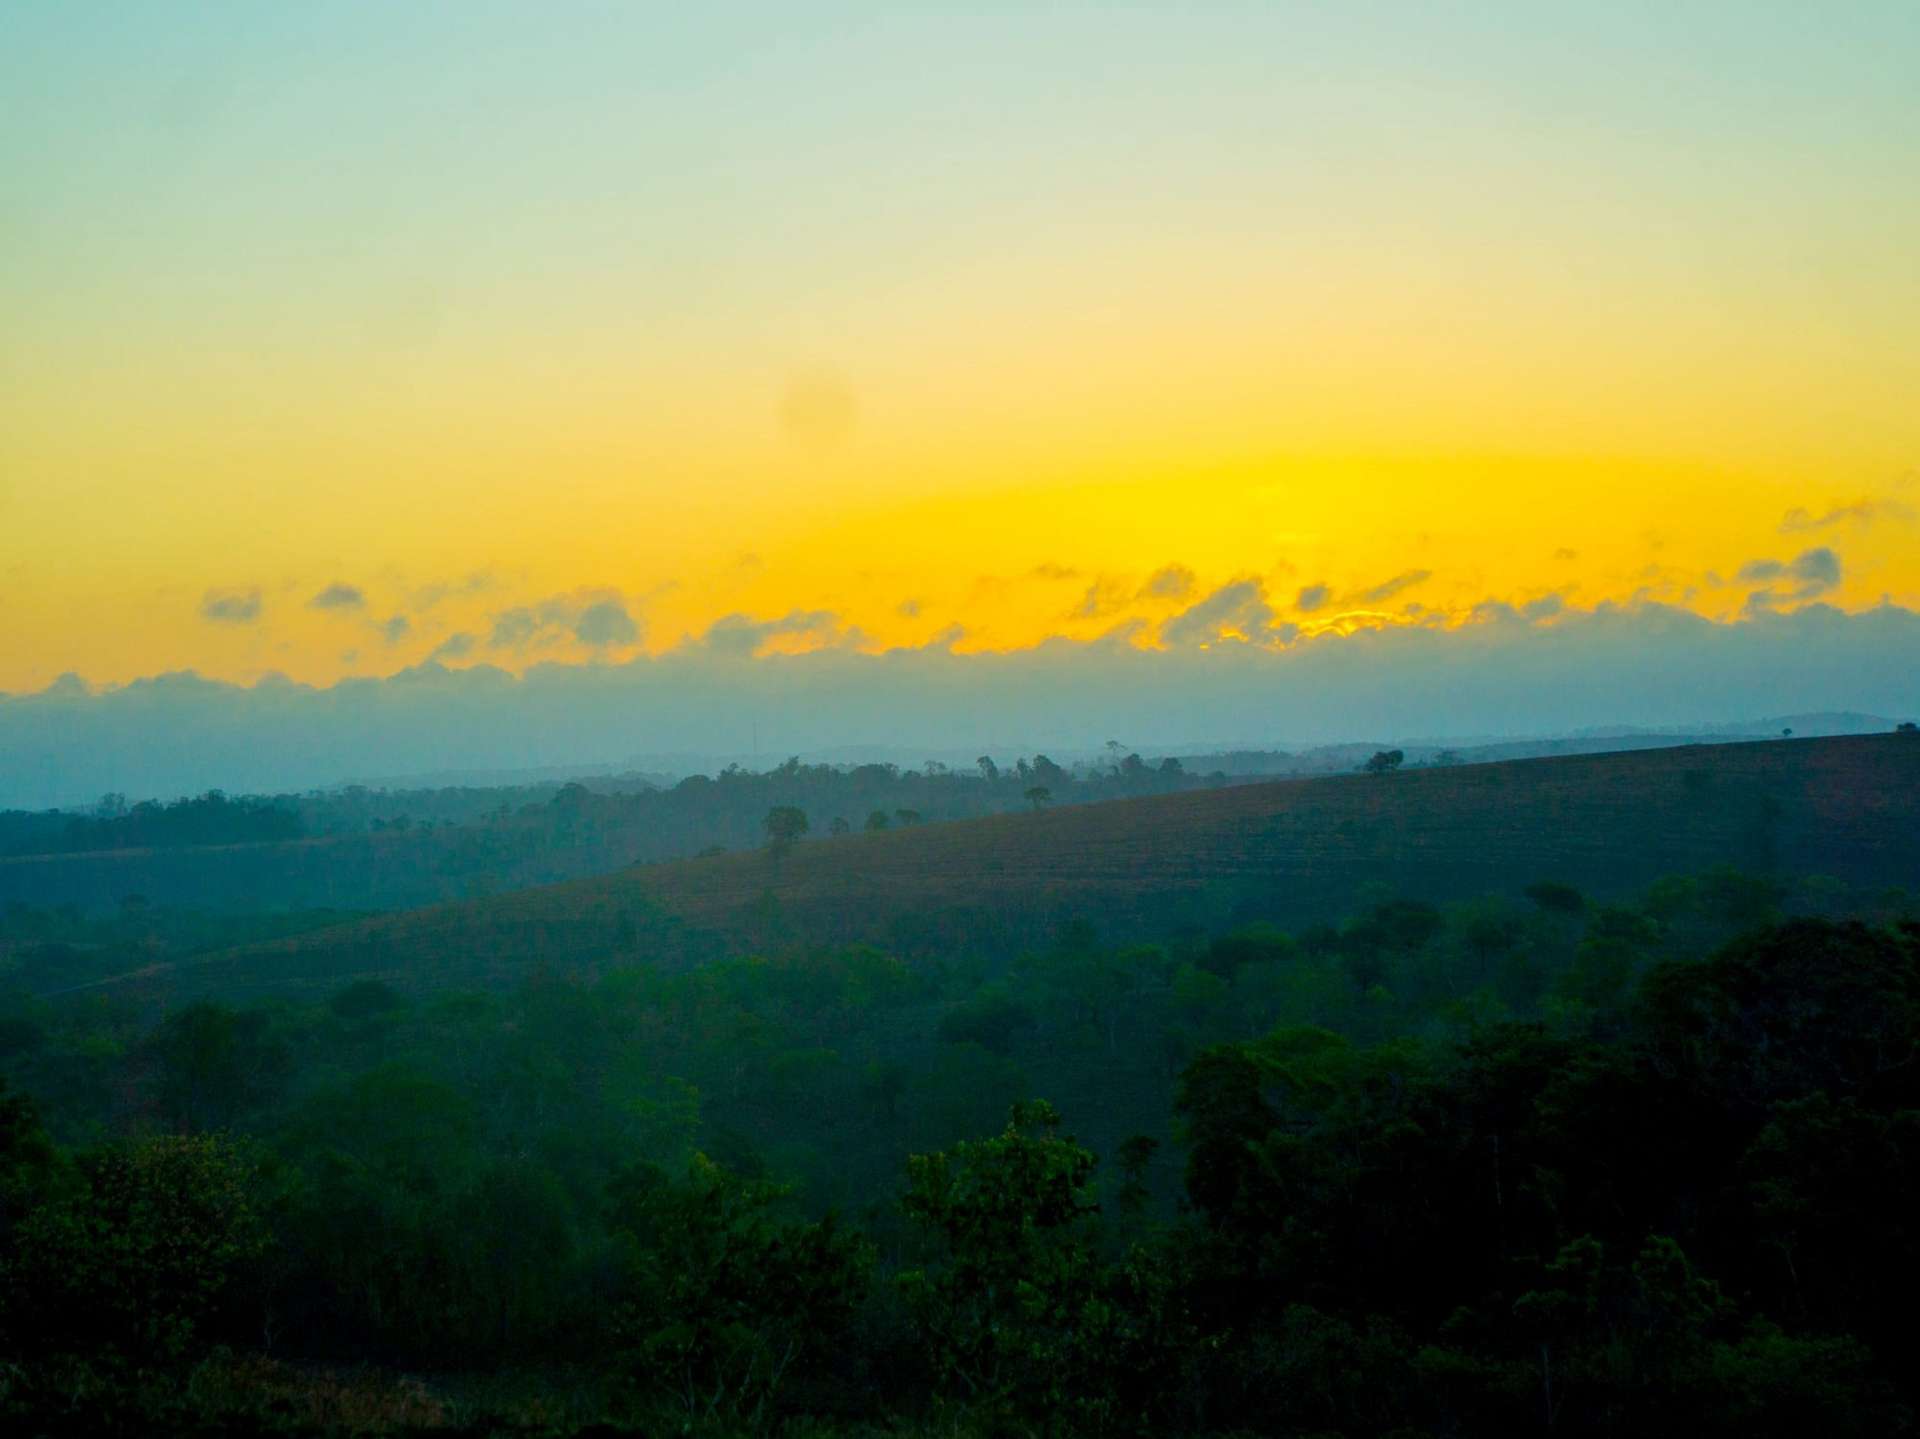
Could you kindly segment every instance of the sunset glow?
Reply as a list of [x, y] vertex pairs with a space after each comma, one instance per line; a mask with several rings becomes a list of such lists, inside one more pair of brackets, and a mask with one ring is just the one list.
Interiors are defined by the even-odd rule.
[[1022, 649], [1054, 635], [1163, 646], [1169, 624], [1230, 586], [1253, 581], [1271, 621], [1211, 633], [1279, 647], [1331, 626], [1462, 624], [1500, 604], [1533, 616], [1657, 601], [1730, 622], [1758, 608], [1920, 606], [1920, 272], [1912, 6], [1707, 5], [1627, 23], [1489, 3], [1458, 13], [1409, 4], [1363, 25], [1331, 7], [1075, 8], [734, 7], [701, 19], [621, 6], [125, 6], [5, 6], [0, 447], [0, 690], [34, 692], [68, 671], [103, 685], [182, 668], [244, 683], [277, 671], [314, 684], [416, 665], [632, 658], [697, 641], [728, 615], [789, 622], [768, 647]]

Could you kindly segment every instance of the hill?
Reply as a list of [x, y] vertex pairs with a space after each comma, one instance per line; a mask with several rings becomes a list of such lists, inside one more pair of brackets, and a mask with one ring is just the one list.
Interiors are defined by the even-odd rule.
[[1296, 930], [1349, 913], [1371, 893], [1441, 902], [1553, 880], [1605, 899], [1634, 893], [1663, 876], [1732, 866], [1876, 888], [1920, 882], [1920, 740], [1892, 735], [1684, 747], [1241, 785], [802, 842], [781, 853], [764, 850], [631, 868], [616, 874], [359, 922], [107, 982], [165, 994], [245, 994], [330, 987], [372, 974], [415, 988], [506, 983], [546, 966], [581, 970], [640, 958], [678, 966], [745, 950], [853, 942], [876, 942], [903, 954], [1003, 957], [1038, 943], [1069, 919], [1091, 921], [1106, 940], [1150, 939], [1264, 919]]

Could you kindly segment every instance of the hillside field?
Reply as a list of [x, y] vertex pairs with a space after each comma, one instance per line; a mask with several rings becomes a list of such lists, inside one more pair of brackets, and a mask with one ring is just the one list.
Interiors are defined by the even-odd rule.
[[1630, 896], [1662, 876], [1726, 867], [1829, 878], [1860, 890], [1920, 884], [1920, 740], [1891, 735], [1692, 747], [1265, 783], [800, 842], [781, 854], [767, 849], [631, 868], [613, 875], [365, 920], [102, 982], [156, 998], [321, 991], [369, 975], [412, 989], [510, 984], [543, 967], [576, 973], [637, 959], [678, 966], [745, 951], [869, 941], [910, 957], [959, 952], [993, 960], [1042, 943], [1066, 921], [1085, 920], [1107, 941], [1145, 940], [1263, 920], [1294, 930], [1339, 918], [1379, 893], [1439, 902], [1475, 894], [1514, 894], [1540, 879], [1572, 885], [1598, 898]]

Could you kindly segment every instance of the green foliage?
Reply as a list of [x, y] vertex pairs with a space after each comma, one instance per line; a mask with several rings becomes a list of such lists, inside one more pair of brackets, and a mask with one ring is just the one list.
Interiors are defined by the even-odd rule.
[[[0, 1094], [0, 1252], [12, 1370], [0, 1372], [0, 1415], [32, 1394], [127, 1404], [157, 1430], [236, 1410], [253, 1357], [199, 1357], [215, 1342], [379, 1374], [517, 1371], [521, 1426], [563, 1433], [598, 1419], [654, 1431], [738, 1432], [897, 1425], [917, 1413], [951, 1433], [1111, 1432], [1328, 1434], [1633, 1433], [1901, 1433], [1917, 1388], [1901, 1366], [1920, 1249], [1910, 1203], [1920, 1172], [1920, 929], [1800, 920], [1740, 934], [1743, 921], [1810, 892], [1718, 873], [1659, 886], [1639, 904], [1478, 899], [1439, 908], [1372, 891], [1349, 921], [1291, 935], [1266, 924], [1109, 942], [1082, 919], [1010, 965], [969, 947], [922, 965], [870, 946], [794, 946], [677, 968], [635, 942], [593, 973], [543, 973], [514, 990], [402, 995], [379, 979], [269, 1004], [177, 1007], [158, 1022], [99, 992], [10, 1004], [13, 1073], [38, 1105]], [[482, 1423], [444, 1381], [411, 1396], [373, 1385], [410, 1423]], [[160, 1124], [250, 1136], [115, 1140]], [[1070, 1138], [1037, 1093], [1067, 1096], [1083, 1142]]]
[[260, 1010], [237, 1011], [220, 1004], [202, 1002], [168, 1015], [149, 1044], [160, 1073], [158, 1099], [163, 1113], [173, 1124], [188, 1129], [224, 1129], [273, 1098], [286, 1078], [291, 1059], [283, 1042], [273, 1032], [272, 1016]]
[[865, 1291], [873, 1256], [869, 1244], [828, 1217], [812, 1223], [782, 1221], [776, 1211], [788, 1192], [780, 1186], [744, 1179], [697, 1155], [683, 1178], [675, 1179], [653, 1165], [634, 1166], [614, 1182], [609, 1223], [616, 1242], [616, 1278], [611, 1310], [612, 1341], [639, 1388], [667, 1408], [681, 1425], [760, 1425], [774, 1415], [783, 1385], [827, 1361]]
[[1085, 1222], [1098, 1210], [1089, 1193], [1096, 1157], [1059, 1132], [1060, 1115], [1042, 1100], [1015, 1105], [1001, 1135], [910, 1158], [903, 1212], [942, 1240], [944, 1262], [932, 1268], [907, 1270], [898, 1279], [943, 1384], [991, 1409], [1007, 1404], [1042, 1415], [1080, 1398], [1073, 1387], [1092, 1357], [1084, 1353], [1089, 1323], [1098, 1323], [1096, 1265]]
[[65, 1175], [61, 1157], [41, 1125], [37, 1109], [29, 1098], [9, 1092], [4, 1079], [0, 1079], [0, 1255], [10, 1251], [17, 1226], [32, 1212], [51, 1198]]
[[14, 1343], [35, 1349], [84, 1353], [106, 1348], [136, 1361], [177, 1361], [211, 1338], [243, 1275], [265, 1252], [270, 1235], [259, 1206], [259, 1176], [251, 1157], [227, 1140], [213, 1136], [167, 1136], [87, 1154], [79, 1161], [79, 1190], [31, 1210], [15, 1229], [6, 1280], [8, 1329]]
[[938, 1030], [938, 1037], [945, 1043], [976, 1044], [996, 1054], [1006, 1055], [1012, 1051], [1019, 1036], [1033, 1025], [1033, 1015], [1003, 987], [990, 985], [942, 1018]]

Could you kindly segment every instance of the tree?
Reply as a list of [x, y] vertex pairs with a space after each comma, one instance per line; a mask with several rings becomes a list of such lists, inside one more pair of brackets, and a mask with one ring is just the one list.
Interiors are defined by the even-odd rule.
[[864, 1294], [873, 1258], [871, 1247], [829, 1218], [813, 1223], [781, 1222], [774, 1213], [788, 1192], [779, 1186], [742, 1178], [698, 1154], [683, 1179], [676, 1180], [654, 1165], [636, 1165], [614, 1182], [610, 1220], [617, 1241], [618, 1297], [612, 1311], [613, 1331], [642, 1385], [667, 1404], [685, 1430], [755, 1428], [768, 1418], [783, 1383], [798, 1369], [826, 1361]]
[[938, 1037], [945, 1043], [975, 1043], [997, 1054], [1005, 1055], [1011, 1052], [1019, 1036], [1033, 1025], [1032, 1014], [999, 984], [984, 987], [965, 1003], [946, 1014], [938, 1025]]
[[187, 1129], [223, 1128], [277, 1091], [291, 1063], [285, 1046], [270, 1033], [268, 1016], [257, 1008], [240, 1012], [213, 1002], [199, 1002], [168, 1016], [148, 1045], [159, 1070], [159, 1099], [169, 1119]]
[[835, 816], [831, 821], [829, 827], [829, 834], [835, 837], [844, 836], [850, 832], [851, 826], [848, 820], [841, 816]]
[[1033, 786], [1024, 791], [1023, 796], [1036, 811], [1051, 801], [1052, 797], [1051, 791], [1046, 786]]
[[1895, 733], [1913, 735], [1920, 734], [1920, 725], [1912, 721], [1905, 721], [1896, 725]]
[[1376, 751], [1363, 765], [1365, 772], [1378, 775], [1390, 773], [1398, 769], [1404, 761], [1404, 753], [1399, 749]]
[[1060, 1390], [1075, 1350], [1095, 1336], [1088, 1333], [1096, 1265], [1086, 1225], [1097, 1209], [1090, 1190], [1095, 1155], [1060, 1133], [1060, 1115], [1045, 1100], [1015, 1103], [1001, 1135], [909, 1157], [904, 1213], [944, 1241], [946, 1263], [937, 1268], [902, 1273], [899, 1283], [945, 1383], [983, 1405], [1024, 1401], [1045, 1412]]
[[61, 1158], [42, 1128], [36, 1107], [29, 1098], [9, 1093], [4, 1079], [0, 1079], [0, 1254], [4, 1254], [17, 1224], [52, 1193], [61, 1170]]
[[996, 782], [1000, 776], [999, 768], [991, 757], [986, 755], [980, 755], [976, 761], [983, 779], [990, 783]]
[[785, 849], [809, 832], [809, 821], [804, 811], [795, 806], [783, 805], [770, 808], [763, 822], [771, 846], [777, 850]]
[[1216, 1225], [1227, 1223], [1241, 1202], [1242, 1192], [1256, 1186], [1257, 1146], [1276, 1125], [1277, 1117], [1262, 1096], [1263, 1079], [1260, 1068], [1241, 1046], [1223, 1045], [1203, 1050], [1181, 1075], [1175, 1104], [1185, 1123], [1188, 1152], [1186, 1187], [1192, 1205]]
[[909, 808], [900, 808], [895, 810], [894, 817], [901, 826], [911, 826], [921, 823], [923, 816], [918, 810]]
[[888, 814], [883, 810], [876, 809], [871, 811], [865, 823], [865, 829], [870, 832], [884, 831], [890, 827], [891, 820]]
[[1134, 1134], [1122, 1142], [1117, 1153], [1123, 1181], [1116, 1195], [1116, 1203], [1121, 1212], [1135, 1219], [1143, 1214], [1152, 1197], [1144, 1179], [1146, 1172], [1161, 1145], [1159, 1139], [1143, 1134]]
[[862, 1074], [859, 1091], [890, 1123], [897, 1117], [898, 1101], [907, 1088], [908, 1072], [904, 1064], [891, 1060], [875, 1060], [869, 1062]]
[[145, 1361], [178, 1359], [203, 1344], [242, 1272], [265, 1253], [269, 1237], [256, 1200], [258, 1178], [252, 1160], [223, 1137], [164, 1136], [87, 1155], [79, 1163], [82, 1185], [76, 1195], [38, 1207], [17, 1227], [9, 1297], [31, 1323], [10, 1325], [15, 1337], [54, 1351], [95, 1352], [104, 1347]]
[[1583, 913], [1587, 906], [1586, 898], [1580, 891], [1572, 886], [1553, 881], [1544, 880], [1528, 885], [1524, 892], [1527, 898], [1543, 911], [1575, 918]]
[[1040, 784], [1051, 785], [1067, 782], [1070, 778], [1068, 772], [1044, 754], [1036, 754], [1031, 762], [1030, 771], [1032, 778]]

